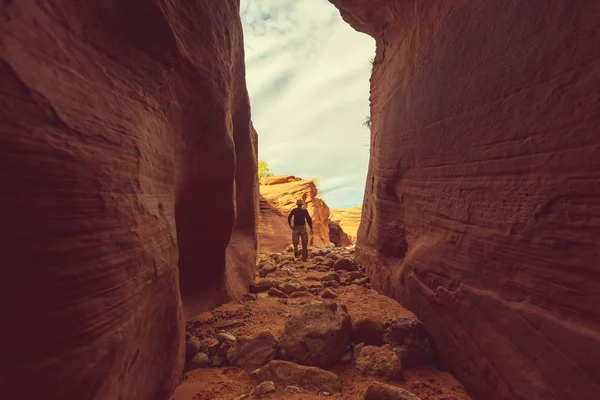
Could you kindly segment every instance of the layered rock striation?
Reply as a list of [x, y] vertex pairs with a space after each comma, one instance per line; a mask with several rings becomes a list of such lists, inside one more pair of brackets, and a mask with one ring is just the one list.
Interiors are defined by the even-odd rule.
[[183, 306], [192, 313], [240, 295], [252, 281], [256, 247], [257, 188], [256, 183], [256, 135], [250, 124], [250, 108], [245, 84], [244, 53], [238, 0], [85, 2], [66, 0], [58, 2], [2, 2], [0, 9], [0, 177], [2, 183], [0, 247], [5, 268], [2, 280], [0, 310], [3, 317], [0, 390], [6, 398], [83, 399], [166, 399], [180, 378], [184, 360]]
[[371, 80], [371, 158], [356, 252], [376, 287], [416, 312], [449, 365], [475, 398], [495, 400], [593, 398], [600, 392], [600, 268], [597, 261], [600, 257], [600, 138], [598, 134], [600, 94], [595, 88], [600, 87], [598, 32], [600, 3], [592, 0], [550, 1], [542, 8], [535, 2], [497, 0], [448, 2], [331, 0], [355, 29], [372, 35], [378, 43]]

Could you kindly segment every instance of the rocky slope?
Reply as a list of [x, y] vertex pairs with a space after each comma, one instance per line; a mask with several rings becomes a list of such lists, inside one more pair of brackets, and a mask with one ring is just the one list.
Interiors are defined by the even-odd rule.
[[317, 196], [318, 191], [313, 180], [305, 180], [292, 176], [274, 176], [261, 179], [260, 184], [259, 248], [261, 252], [280, 252], [291, 244], [291, 232], [287, 222], [287, 217], [290, 211], [296, 207], [296, 201], [300, 199], [304, 200], [306, 208], [309, 212], [313, 221], [314, 236], [308, 238], [313, 246], [321, 246], [329, 244], [329, 209], [325, 202]]
[[227, 400], [258, 399], [303, 400], [327, 399], [356, 400], [470, 400], [461, 384], [450, 374], [435, 368], [436, 358], [428, 336], [416, 316], [393, 300], [373, 290], [361, 267], [353, 261], [353, 248], [312, 248], [309, 263], [295, 262], [290, 253], [264, 255], [258, 264], [256, 278], [244, 300], [225, 304], [213, 310], [196, 315], [187, 325], [186, 366], [188, 371], [170, 400], [222, 399]]
[[338, 208], [330, 209], [330, 221], [337, 223], [344, 232], [350, 239], [351, 243], [356, 243], [357, 234], [360, 223], [360, 221], [362, 210], [362, 205], [357, 206], [349, 208]]
[[450, 366], [475, 398], [492, 400], [525, 399], [595, 399], [600, 391], [600, 264], [600, 185], [600, 138], [598, 134], [600, 94], [598, 28], [600, 21], [600, 3], [593, 0], [549, 1], [541, 9], [538, 2], [496, 0], [453, 2], [331, 0], [351, 26], [376, 38], [377, 48], [371, 81], [371, 156], [361, 226], [358, 235], [358, 259], [364, 264], [375, 286], [403, 303], [420, 317]]
[[0, 385], [1, 398], [165, 400], [179, 380], [184, 360], [184, 333], [182, 304], [193, 313], [231, 298], [239, 297], [253, 277], [256, 243], [256, 136], [250, 125], [250, 112], [245, 84], [244, 52], [237, 0], [170, 1], [90, 2], [66, 0], [57, 2], [5, 1], [0, 4], [0, 201], [1, 217], [0, 252], [6, 269], [2, 277], [0, 311], [2, 315]]

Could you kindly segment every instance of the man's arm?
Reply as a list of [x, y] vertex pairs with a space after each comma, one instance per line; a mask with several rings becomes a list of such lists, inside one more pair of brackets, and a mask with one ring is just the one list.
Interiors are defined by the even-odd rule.
[[306, 214], [306, 218], [310, 229], [312, 233], [313, 228], [312, 224], [312, 220], [308, 211], [309, 210], [305, 210]]
[[291, 222], [292, 217], [293, 217], [294, 212], [293, 210], [289, 213], [288, 218], [288, 224], [291, 229], [293, 229]]

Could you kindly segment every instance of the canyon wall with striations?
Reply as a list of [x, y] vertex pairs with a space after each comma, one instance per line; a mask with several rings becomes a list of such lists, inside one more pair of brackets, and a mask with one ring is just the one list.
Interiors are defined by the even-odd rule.
[[374, 36], [377, 46], [371, 82], [372, 141], [370, 162], [357, 253], [377, 288], [401, 301], [420, 316], [448, 364], [475, 398], [489, 400], [596, 399], [600, 388], [600, 132], [600, 2], [593, 0], [554, 0], [543, 2], [510, 0], [450, 1], [331, 0], [355, 29]]
[[296, 201], [302, 199], [305, 204], [304, 208], [308, 210], [313, 222], [314, 235], [309, 235], [309, 245], [322, 246], [329, 244], [329, 209], [326, 203], [319, 197], [317, 188], [313, 180], [306, 180], [293, 176], [275, 176], [260, 179], [260, 196], [259, 239], [259, 247], [261, 252], [281, 252], [291, 244], [291, 231], [288, 225], [287, 218], [291, 210], [296, 207]]
[[245, 83], [243, 42], [238, 0], [165, 1], [0, 1], [0, 210], [0, 251], [4, 265], [0, 288], [0, 310], [4, 323], [0, 333], [0, 391], [5, 398], [166, 400], [181, 377], [184, 359], [184, 309], [193, 313], [242, 294], [252, 279], [257, 241], [256, 132], [251, 128], [249, 103]]

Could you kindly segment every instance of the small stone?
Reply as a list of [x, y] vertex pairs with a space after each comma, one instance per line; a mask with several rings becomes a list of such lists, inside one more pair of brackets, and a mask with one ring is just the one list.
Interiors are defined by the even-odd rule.
[[395, 350], [390, 345], [385, 345], [381, 347], [373, 346], [365, 346], [362, 350], [356, 362], [357, 368], [367, 375], [382, 377], [389, 379], [404, 380], [404, 370], [401, 362]]
[[294, 249], [293, 245], [290, 245], [286, 247], [285, 252], [290, 253], [294, 251]]
[[435, 353], [428, 339], [426, 337], [416, 340], [410, 338], [406, 340], [404, 345], [395, 348], [396, 351], [403, 363], [407, 367], [416, 367], [418, 366], [432, 364], [435, 358]]
[[217, 334], [217, 340], [221, 343], [232, 343], [236, 341], [236, 337], [229, 333], [224, 332]]
[[186, 358], [190, 359], [194, 357], [200, 350], [201, 344], [200, 340], [198, 338], [191, 336], [186, 342]]
[[346, 364], [350, 363], [353, 359], [353, 355], [352, 351], [348, 351], [348, 352], [343, 353], [340, 359], [340, 363], [345, 364]]
[[208, 324], [214, 321], [215, 317], [213, 313], [206, 311], [208, 312], [203, 312], [193, 317], [190, 321], [193, 323], [201, 325]]
[[322, 256], [318, 256], [314, 257], [314, 262], [318, 264], [319, 263], [321, 263], [326, 259]]
[[213, 356], [217, 352], [219, 345], [220, 344], [218, 339], [211, 337], [207, 337], [209, 338], [204, 338], [201, 342], [200, 351], [206, 353], [210, 356]]
[[198, 352], [192, 359], [189, 363], [189, 369], [191, 370], [201, 368], [206, 368], [211, 366], [212, 364], [207, 354], [203, 352]]
[[276, 271], [277, 269], [277, 267], [275, 265], [271, 264], [266, 264], [261, 270], [260, 268], [259, 275], [262, 277], [264, 277], [271, 273]]
[[393, 346], [400, 346], [405, 344], [408, 339], [417, 340], [426, 335], [420, 321], [414, 318], [404, 317], [391, 322], [385, 330], [384, 337], [384, 342]]
[[231, 347], [234, 344], [232, 343], [222, 343], [219, 347], [216, 353], [218, 355], [224, 357], [226, 357], [227, 352]]
[[337, 294], [333, 289], [327, 288], [320, 293], [320, 295], [322, 298], [333, 299], [337, 298]]
[[242, 297], [243, 301], [255, 301], [257, 298], [256, 294], [248, 293], [244, 293]]
[[363, 273], [355, 271], [351, 271], [347, 273], [347, 277], [351, 280], [360, 279], [365, 278], [365, 275]]
[[336, 261], [340, 258], [334, 253], [332, 252], [328, 253], [330, 254], [325, 255], [326, 260], [327, 259], [330, 259], [335, 262]]
[[321, 281], [324, 282], [334, 280], [338, 282], [340, 282], [340, 275], [336, 272], [332, 272], [328, 273], [321, 278]]
[[212, 365], [217, 368], [221, 367], [224, 365], [225, 365], [226, 360], [225, 357], [224, 357], [217, 355], [213, 357]]
[[233, 319], [229, 320], [222, 320], [217, 322], [213, 324], [213, 328], [216, 329], [226, 329], [235, 327], [240, 326], [244, 324], [244, 321], [239, 319]]
[[324, 288], [325, 287], [329, 287], [336, 288], [340, 287], [340, 283], [334, 280], [330, 280], [332, 281], [327, 281], [323, 283]]
[[288, 297], [287, 294], [278, 289], [274, 288], [270, 288], [268, 292], [268, 295], [273, 297], [282, 298], [286, 298]]
[[303, 391], [300, 387], [296, 386], [286, 386], [284, 390], [284, 392], [291, 394], [293, 394], [302, 393]]
[[216, 312], [228, 314], [233, 314], [238, 312], [244, 308], [245, 307], [241, 304], [237, 303], [226, 303], [217, 308], [212, 311]]
[[264, 381], [255, 387], [251, 392], [251, 396], [259, 396], [270, 393], [275, 392], [275, 386], [274, 382], [270, 381]]
[[309, 292], [307, 291], [299, 291], [291, 294], [290, 295], [291, 298], [312, 297], [314, 296]]
[[335, 271], [345, 270], [350, 271], [354, 271], [358, 269], [356, 265], [350, 260], [345, 258], [336, 261], [333, 265], [334, 272]]
[[379, 382], [372, 382], [367, 388], [364, 394], [363, 400], [421, 400], [419, 397], [408, 391], [397, 387]]
[[250, 292], [253, 293], [257, 293], [264, 292], [268, 290], [272, 287], [276, 285], [275, 284], [271, 279], [265, 278], [266, 279], [262, 279], [255, 282], [250, 285]]
[[358, 285], [364, 285], [369, 283], [370, 279], [367, 277], [359, 279], [355, 280], [354, 279], [354, 283]]
[[322, 264], [328, 267], [332, 267], [334, 264], [334, 260], [330, 258], [327, 258], [322, 261]]
[[359, 343], [354, 346], [353, 355], [354, 359], [358, 359], [358, 356], [359, 358], [361, 352], [365, 345], [364, 343]]
[[306, 290], [306, 287], [305, 287], [298, 283], [294, 282], [284, 282], [279, 285], [280, 290], [286, 293], [290, 294], [294, 292], [302, 290]]

